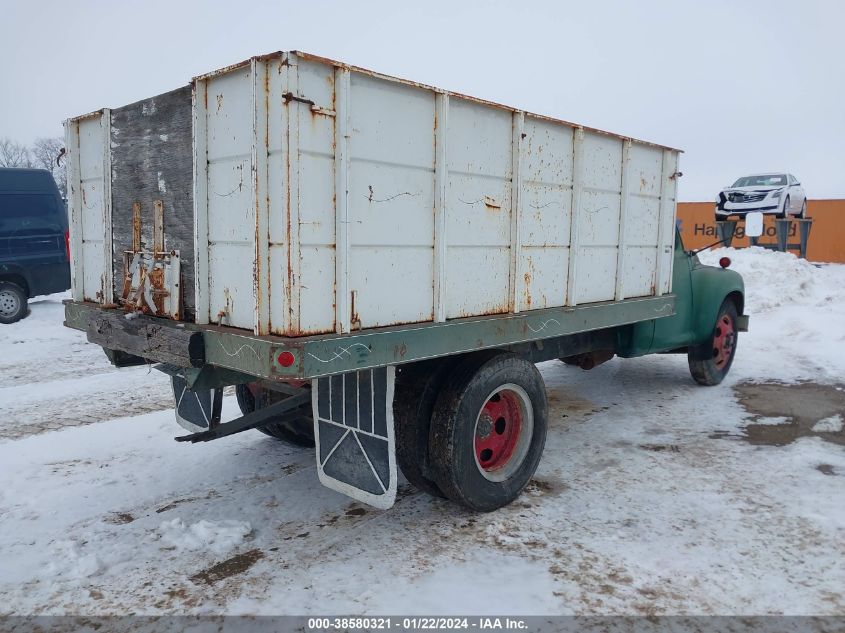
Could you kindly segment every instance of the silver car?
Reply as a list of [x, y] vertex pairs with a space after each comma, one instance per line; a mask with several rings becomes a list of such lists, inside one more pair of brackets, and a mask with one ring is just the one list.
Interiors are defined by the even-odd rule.
[[733, 185], [722, 190], [716, 199], [716, 220], [725, 219], [731, 216], [743, 217], [750, 212], [757, 211], [783, 218], [791, 216], [802, 220], [806, 215], [806, 195], [800, 183], [793, 175], [785, 173], [767, 173], [740, 177]]

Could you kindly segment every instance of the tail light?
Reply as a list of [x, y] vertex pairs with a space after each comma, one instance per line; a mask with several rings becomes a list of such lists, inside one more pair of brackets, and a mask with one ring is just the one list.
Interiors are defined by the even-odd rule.
[[278, 355], [277, 360], [280, 366], [287, 368], [294, 364], [296, 359], [293, 353], [289, 351], [283, 351]]
[[69, 236], [69, 229], [64, 232], [66, 251], [68, 261], [70, 261], [70, 257]]

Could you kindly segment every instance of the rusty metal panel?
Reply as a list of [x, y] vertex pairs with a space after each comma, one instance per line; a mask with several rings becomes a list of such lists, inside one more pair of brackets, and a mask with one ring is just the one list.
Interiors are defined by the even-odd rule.
[[510, 308], [510, 280], [512, 141], [512, 112], [452, 96], [449, 103], [447, 138], [448, 187], [446, 222], [446, 318], [508, 312]]
[[522, 198], [520, 215], [521, 273], [524, 290], [517, 295], [522, 310], [539, 309], [564, 305], [566, 298], [569, 258], [573, 172], [573, 127], [526, 115], [524, 127], [524, 162], [522, 170]]
[[624, 258], [625, 264], [620, 271], [621, 275], [621, 298], [653, 295], [655, 291], [657, 254], [663, 153], [662, 149], [632, 142], [629, 152], [629, 164], [627, 172], [627, 190], [626, 203], [627, 217], [624, 229]]
[[667, 149], [663, 149], [663, 164], [661, 185], [661, 198], [658, 234], [657, 289], [656, 294], [661, 295], [671, 292], [672, 272], [674, 261], [673, 253], [674, 249], [677, 196], [677, 184], [680, 174], [678, 170], [679, 164], [679, 152]]
[[400, 323], [428, 321], [433, 319], [434, 177], [435, 130], [435, 97], [432, 92], [353, 73], [351, 77], [350, 166], [349, 184], [350, 292], [354, 294], [353, 327], [365, 328]]
[[256, 221], [254, 202], [252, 166], [253, 140], [253, 78], [250, 66], [207, 80], [206, 143], [207, 179], [209, 322], [253, 330], [255, 321], [253, 276], [254, 272], [254, 240]]
[[287, 100], [287, 109], [296, 111], [296, 117], [290, 121], [298, 138], [296, 154], [291, 153], [291, 171], [297, 171], [297, 209], [291, 209], [291, 224], [295, 221], [298, 227], [298, 239], [293, 241], [291, 255], [294, 280], [291, 293], [298, 293], [298, 309], [294, 313], [293, 334], [315, 334], [335, 331], [335, 250], [336, 244], [335, 191], [335, 82], [334, 67], [316, 62], [299, 60], [296, 65], [297, 73], [296, 89]]
[[207, 274], [197, 281], [197, 298], [207, 284], [208, 320], [265, 333], [298, 336], [490, 314], [527, 311], [667, 292], [671, 262], [661, 260], [674, 207], [676, 151], [454, 94], [304, 54], [288, 53], [258, 58], [195, 79], [195, 135], [198, 192], [206, 188], [207, 225], [197, 218], [198, 245], [207, 233]]
[[112, 299], [111, 284], [112, 277], [111, 258], [111, 198], [110, 193], [109, 110], [103, 110], [66, 122], [66, 130], [69, 190], [70, 196], [70, 242], [72, 250], [73, 273], [72, 280], [74, 298], [101, 303], [110, 303]]
[[289, 331], [291, 319], [289, 306], [290, 280], [288, 261], [290, 246], [288, 224], [289, 219], [288, 212], [288, 111], [283, 96], [288, 90], [288, 77], [290, 69], [283, 55], [266, 61], [267, 67], [266, 83], [267, 91], [267, 166], [268, 262], [267, 289], [269, 296], [269, 330], [275, 334]]
[[584, 303], [611, 300], [615, 297], [617, 258], [621, 202], [622, 140], [588, 131], [584, 135], [581, 171], [581, 192], [578, 219], [579, 246], [574, 255], [579, 259], [575, 282], [577, 303]]

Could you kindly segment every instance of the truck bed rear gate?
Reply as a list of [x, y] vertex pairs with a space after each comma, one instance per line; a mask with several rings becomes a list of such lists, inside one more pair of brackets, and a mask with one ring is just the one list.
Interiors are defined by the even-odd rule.
[[317, 450], [318, 476], [323, 485], [375, 507], [385, 509], [391, 507], [395, 500], [397, 485], [397, 473], [393, 416], [393, 397], [396, 367], [388, 366], [318, 378], [312, 381], [312, 402]]

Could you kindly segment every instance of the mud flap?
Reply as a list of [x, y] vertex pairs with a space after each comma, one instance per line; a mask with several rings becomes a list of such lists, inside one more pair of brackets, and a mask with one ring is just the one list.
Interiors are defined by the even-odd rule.
[[397, 473], [393, 414], [395, 367], [389, 366], [314, 379], [312, 383], [312, 402], [315, 431], [318, 476], [323, 485], [376, 508], [387, 509], [395, 503], [397, 484]]
[[195, 391], [188, 388], [186, 379], [178, 374], [171, 374], [171, 380], [175, 401], [175, 412], [177, 423], [188, 431], [199, 432], [209, 430], [212, 425], [214, 402], [214, 389], [202, 389]]

